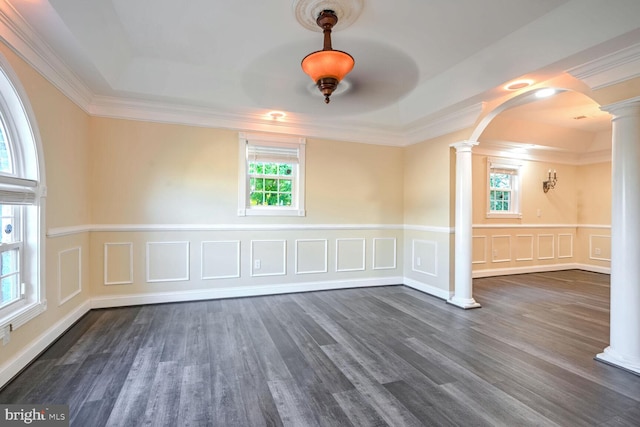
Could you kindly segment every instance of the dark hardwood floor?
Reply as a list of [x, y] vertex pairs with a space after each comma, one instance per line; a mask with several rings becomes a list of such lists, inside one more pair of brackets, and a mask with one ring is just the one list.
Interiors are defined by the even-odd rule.
[[0, 403], [69, 404], [73, 426], [341, 426], [594, 426], [640, 426], [640, 377], [592, 359], [608, 345], [609, 276], [581, 271], [568, 271], [474, 279], [474, 295], [484, 308], [465, 311], [403, 286], [318, 292], [287, 295], [97, 310], [91, 311], [0, 393]]

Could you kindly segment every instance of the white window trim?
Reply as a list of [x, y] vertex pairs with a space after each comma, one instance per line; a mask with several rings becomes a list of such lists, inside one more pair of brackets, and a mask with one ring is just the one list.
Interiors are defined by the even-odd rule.
[[3, 181], [8, 185], [23, 185], [28, 192], [33, 191], [34, 203], [24, 207], [23, 228], [24, 237], [22, 257], [30, 262], [22, 264], [22, 281], [24, 288], [24, 299], [10, 306], [12, 310], [4, 310], [0, 314], [0, 339], [5, 344], [9, 341], [10, 333], [46, 311], [47, 305], [44, 278], [46, 274], [43, 259], [45, 241], [44, 229], [46, 190], [44, 166], [44, 157], [37, 122], [26, 92], [6, 58], [0, 54], [0, 112], [14, 155], [14, 172], [16, 177], [3, 176]]
[[[488, 158], [487, 161], [486, 186], [486, 218], [522, 218], [521, 206], [522, 190], [522, 178], [521, 169], [524, 164], [520, 161], [512, 159], [498, 158]], [[515, 178], [515, 184], [512, 193], [512, 209], [508, 212], [498, 212], [490, 210], [490, 193], [491, 189], [490, 182], [490, 177], [492, 169], [510, 169], [516, 171]]]
[[[305, 153], [306, 139], [295, 137], [272, 134], [241, 133], [239, 135], [239, 170], [238, 203], [238, 216], [305, 216]], [[296, 146], [299, 152], [298, 157], [297, 176], [293, 183], [294, 191], [296, 191], [295, 206], [283, 206], [251, 207], [249, 203], [249, 186], [247, 174], [247, 166], [246, 151], [247, 141], [254, 145], [277, 146]]]

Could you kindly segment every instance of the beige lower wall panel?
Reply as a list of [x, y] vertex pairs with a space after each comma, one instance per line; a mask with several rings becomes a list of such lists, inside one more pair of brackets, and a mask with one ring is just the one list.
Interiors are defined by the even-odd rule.
[[366, 268], [366, 240], [363, 238], [340, 238], [336, 240], [336, 272], [364, 271]]
[[59, 289], [57, 301], [58, 305], [65, 304], [82, 291], [82, 247], [79, 246], [63, 250], [58, 253], [58, 285]]
[[116, 285], [129, 284], [133, 283], [133, 243], [129, 242], [120, 242], [118, 243], [108, 242], [104, 244], [104, 285]]
[[610, 237], [611, 233], [610, 226], [594, 226], [588, 227], [580, 228], [576, 236], [576, 255], [579, 259], [579, 263], [593, 265], [604, 268], [610, 268], [611, 241]]
[[296, 274], [320, 274], [328, 272], [328, 239], [298, 239], [296, 241], [295, 256], [296, 260], [295, 264], [296, 268]]
[[404, 277], [408, 280], [407, 284], [444, 298], [448, 298], [453, 288], [453, 276], [452, 272], [453, 265], [449, 263], [453, 249], [453, 234], [447, 230], [424, 231], [408, 227], [404, 234], [404, 243], [403, 250], [405, 254], [404, 261]]
[[[473, 272], [483, 271], [485, 275], [490, 271], [505, 273], [509, 271], [518, 272], [535, 271], [546, 266], [589, 264], [582, 255], [584, 245], [589, 243], [580, 234], [581, 227], [558, 225], [550, 225], [534, 226], [530, 225], [516, 226], [510, 225], [506, 227], [498, 225], [494, 227], [484, 225], [473, 227], [473, 259], [477, 261], [473, 263]], [[488, 242], [486, 250], [482, 242]]]
[[240, 277], [240, 265], [241, 243], [238, 239], [229, 241], [201, 241], [201, 280], [209, 280], [235, 278]]
[[397, 267], [397, 238], [373, 238], [373, 270], [394, 269]]
[[[156, 294], [183, 291], [236, 289], [245, 287], [256, 288], [310, 282], [344, 281], [346, 286], [352, 280], [362, 280], [371, 278], [402, 277], [404, 261], [401, 250], [396, 252], [396, 261], [389, 258], [389, 248], [383, 245], [384, 265], [388, 267], [395, 261], [396, 268], [374, 269], [373, 251], [375, 239], [393, 239], [399, 245], [403, 245], [404, 238], [402, 229], [383, 228], [362, 230], [354, 229], [288, 230], [156, 231], [104, 231], [91, 233], [91, 278], [90, 283], [92, 295], [97, 300], [118, 296]], [[105, 285], [104, 243], [132, 243], [133, 277], [132, 283], [119, 285]], [[183, 250], [188, 242], [188, 280], [174, 282], [170, 281], [147, 282], [147, 246], [148, 242], [154, 242], [153, 248], [171, 249], [180, 260], [172, 270], [162, 272], [157, 264], [163, 258], [157, 258], [152, 277], [177, 278], [183, 274], [179, 267], [186, 256]], [[232, 265], [224, 268], [212, 265], [222, 260], [221, 253], [224, 249], [231, 252], [227, 259]], [[181, 242], [168, 248], [156, 245], [162, 242]], [[255, 268], [256, 260], [260, 260], [260, 269]], [[226, 245], [220, 242], [238, 242]], [[314, 274], [296, 274], [298, 268], [298, 273], [303, 272]], [[239, 254], [234, 251], [239, 247]]]

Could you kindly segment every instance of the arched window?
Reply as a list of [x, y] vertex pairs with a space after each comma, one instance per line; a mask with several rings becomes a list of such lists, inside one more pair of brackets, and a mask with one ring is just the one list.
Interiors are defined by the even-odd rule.
[[44, 175], [39, 137], [34, 115], [22, 86], [4, 57], [0, 56], [0, 320], [0, 337], [6, 341], [11, 331], [19, 327], [45, 310], [46, 302], [44, 293], [41, 267], [43, 242], [42, 238], [45, 188], [43, 181]]

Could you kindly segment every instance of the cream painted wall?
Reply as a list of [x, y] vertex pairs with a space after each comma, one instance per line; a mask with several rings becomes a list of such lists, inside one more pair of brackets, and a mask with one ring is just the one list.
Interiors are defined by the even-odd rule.
[[452, 157], [455, 162], [455, 150], [451, 149], [450, 144], [464, 140], [468, 137], [469, 131], [465, 130], [446, 135], [418, 144], [406, 147], [404, 151], [404, 223], [414, 225], [425, 225], [441, 227], [451, 227], [453, 220], [450, 210], [454, 199], [455, 192], [453, 175]]
[[402, 222], [403, 177], [398, 171], [402, 170], [403, 155], [402, 148], [312, 139], [307, 140], [306, 155], [306, 217], [282, 217], [276, 218], [238, 217], [238, 133], [234, 131], [92, 117], [91, 122], [91, 147], [92, 221], [97, 224], [234, 224], [261, 223], [332, 224], [398, 224]]
[[[521, 177], [522, 181], [521, 204], [522, 219], [486, 218], [488, 194], [487, 160], [490, 156], [473, 154], [473, 224], [576, 224], [578, 219], [578, 170], [577, 166], [555, 163], [522, 160]], [[557, 171], [558, 182], [555, 188], [546, 193], [543, 192], [542, 183], [548, 175], [548, 170]]]
[[403, 148], [396, 147], [350, 143], [339, 141], [308, 139], [306, 148], [307, 214], [310, 223], [382, 224], [403, 224], [404, 177], [402, 172], [404, 159]]
[[593, 164], [580, 166], [577, 169], [577, 184], [578, 224], [611, 225], [611, 162]]
[[[43, 147], [48, 194], [46, 200], [45, 228], [83, 225], [89, 223], [88, 184], [88, 138], [89, 118], [86, 114], [4, 45], [0, 43], [0, 52], [6, 57], [25, 89], [36, 118]], [[15, 368], [29, 362], [37, 353], [40, 344], [57, 337], [66, 319], [71, 321], [89, 309], [89, 237], [87, 232], [70, 236], [44, 239], [45, 246], [43, 267], [46, 273], [44, 277], [47, 308], [45, 312], [9, 334], [10, 342], [0, 346], [0, 385], [7, 380], [6, 375], [15, 374]], [[63, 300], [77, 292], [76, 296], [61, 304]]]

